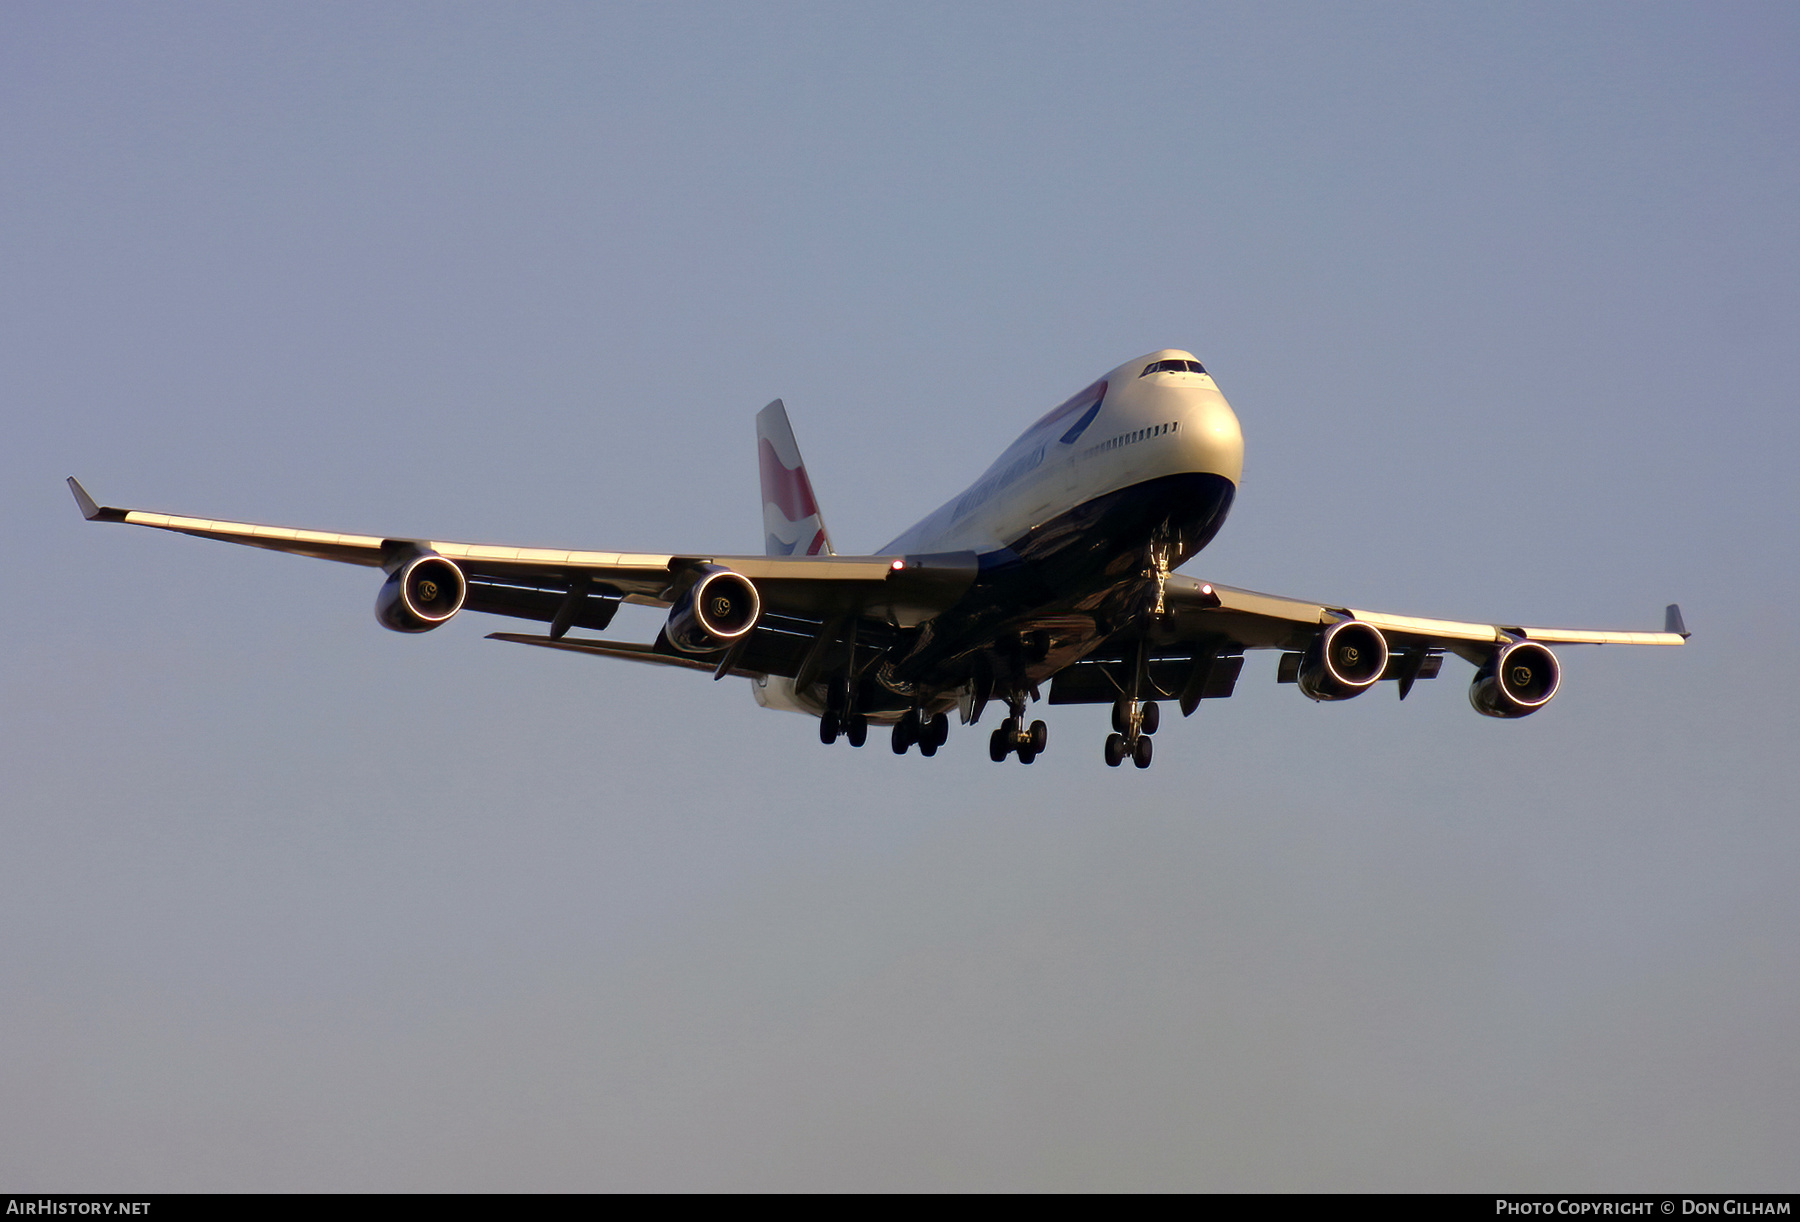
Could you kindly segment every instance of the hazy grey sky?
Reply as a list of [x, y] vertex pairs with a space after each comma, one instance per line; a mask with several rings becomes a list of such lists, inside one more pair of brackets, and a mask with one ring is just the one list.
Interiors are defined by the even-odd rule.
[[[0, 1185], [9, 1190], [797, 1188], [1795, 1189], [1800, 1141], [1800, 795], [1796, 370], [1800, 332], [1800, 10], [1791, 5], [8, 5], [0, 9], [0, 550], [10, 615], [0, 659]], [[1243, 420], [1247, 475], [1226, 531], [1186, 572], [1233, 584], [1414, 614], [1647, 628], [1678, 598], [1696, 635], [1685, 650], [1569, 649], [1556, 703], [1518, 724], [1475, 716], [1460, 661], [1414, 694], [1313, 707], [1253, 656], [1234, 698], [1165, 724], [1151, 771], [1103, 767], [1104, 708], [1057, 709], [1037, 765], [991, 765], [981, 734], [958, 732], [935, 760], [819, 746], [810, 721], [758, 711], [743, 685], [488, 643], [474, 614], [418, 639], [380, 630], [368, 571], [81, 521], [60, 480], [73, 472], [106, 502], [351, 531], [621, 549], [759, 550], [752, 412], [784, 396], [839, 546], [873, 548], [963, 486], [1027, 423], [1117, 362], [1168, 344], [1200, 354]]]

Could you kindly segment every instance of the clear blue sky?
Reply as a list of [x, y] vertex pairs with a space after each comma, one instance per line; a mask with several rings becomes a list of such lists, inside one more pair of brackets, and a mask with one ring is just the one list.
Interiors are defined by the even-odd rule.
[[[0, 12], [0, 552], [9, 612], [0, 661], [0, 1182], [9, 1190], [795, 1188], [1793, 1189], [1800, 1138], [1800, 783], [1795, 362], [1800, 342], [1800, 10], [1790, 5], [11, 5]], [[1151, 771], [1103, 767], [1104, 709], [1056, 709], [1041, 761], [997, 768], [968, 732], [932, 760], [819, 746], [809, 721], [758, 711], [741, 685], [488, 643], [477, 615], [416, 639], [380, 630], [367, 571], [81, 521], [60, 481], [73, 472], [107, 503], [344, 530], [606, 549], [757, 551], [753, 412], [784, 397], [839, 547], [875, 547], [967, 483], [1020, 428], [1112, 365], [1163, 345], [1199, 353], [1243, 420], [1247, 475], [1225, 532], [1186, 572], [1231, 584], [1405, 613], [1602, 627], [1654, 627], [1678, 599], [1696, 636], [1685, 650], [1569, 649], [1556, 703], [1518, 724], [1475, 716], [1460, 661], [1413, 694], [1313, 707], [1253, 657], [1234, 698], [1165, 724]]]

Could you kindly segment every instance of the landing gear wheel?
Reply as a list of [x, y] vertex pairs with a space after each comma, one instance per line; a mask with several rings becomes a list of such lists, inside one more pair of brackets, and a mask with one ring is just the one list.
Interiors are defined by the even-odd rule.
[[941, 747], [946, 744], [950, 728], [947, 716], [943, 714], [938, 714], [930, 718], [927, 727], [931, 738], [937, 747]]
[[1123, 737], [1117, 733], [1112, 733], [1105, 739], [1104, 756], [1107, 766], [1115, 768], [1119, 767], [1126, 755]]
[[1156, 733], [1160, 721], [1159, 708], [1156, 702], [1150, 701], [1142, 705], [1140, 732], [1145, 735], [1150, 735]]
[[893, 730], [893, 749], [895, 754], [902, 755], [921, 740], [916, 710], [907, 710], [895, 724]]
[[1028, 743], [1017, 747], [1017, 756], [1021, 764], [1029, 765], [1035, 760], [1037, 753]]
[[1003, 762], [1012, 749], [1012, 743], [1001, 728], [996, 728], [990, 737], [989, 751], [991, 760], [996, 763]]
[[997, 731], [999, 735], [1003, 736], [1009, 746], [1009, 750], [1017, 743], [1018, 733], [1018, 720], [1008, 715], [1001, 723]]
[[1153, 752], [1153, 740], [1147, 736], [1139, 736], [1132, 753], [1134, 765], [1140, 769], [1147, 769], [1151, 764]]
[[819, 736], [822, 743], [828, 745], [834, 743], [840, 731], [840, 724], [838, 714], [828, 709], [819, 719]]
[[868, 732], [868, 724], [866, 716], [859, 714], [853, 714], [848, 717], [844, 732], [851, 746], [855, 748], [860, 748], [865, 745]]
[[923, 738], [918, 744], [920, 752], [923, 756], [930, 757], [936, 755], [938, 748], [938, 744], [935, 738]]
[[1129, 730], [1129, 702], [1121, 699], [1115, 702], [1112, 708], [1112, 728], [1122, 736]]
[[1032, 723], [1029, 732], [1030, 749], [1034, 755], [1043, 753], [1047, 746], [1048, 732], [1047, 724], [1040, 719]]

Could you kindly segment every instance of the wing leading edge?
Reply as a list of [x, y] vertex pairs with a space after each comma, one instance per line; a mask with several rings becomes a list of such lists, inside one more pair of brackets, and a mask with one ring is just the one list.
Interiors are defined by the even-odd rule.
[[[1663, 632], [1551, 628], [1431, 619], [1322, 604], [1171, 576], [1162, 594], [1166, 613], [1146, 626], [1121, 629], [1086, 658], [1057, 672], [1050, 699], [1054, 705], [1174, 697], [1184, 714], [1191, 714], [1202, 700], [1231, 696], [1247, 650], [1284, 650], [1277, 673], [1279, 683], [1299, 683], [1313, 699], [1344, 699], [1381, 680], [1393, 680], [1403, 700], [1417, 680], [1436, 677], [1444, 653], [1455, 653], [1477, 667], [1476, 708], [1495, 716], [1524, 716], [1554, 695], [1559, 669], [1545, 644], [1682, 645], [1689, 635], [1678, 604], [1666, 607]], [[1304, 668], [1335, 635], [1349, 631], [1373, 651], [1366, 670], [1336, 686], [1308, 683]], [[1541, 668], [1545, 686], [1540, 698], [1490, 701], [1481, 686], [1500, 658]], [[1362, 626], [1375, 629], [1381, 640], [1375, 642]]]
[[1665, 629], [1660, 632], [1551, 628], [1431, 619], [1326, 605], [1208, 583], [1180, 576], [1169, 579], [1166, 598], [1181, 635], [1222, 636], [1245, 648], [1304, 649], [1320, 629], [1348, 619], [1366, 623], [1404, 644], [1422, 644], [1470, 655], [1485, 654], [1485, 647], [1501, 646], [1524, 639], [1549, 644], [1613, 644], [1679, 646], [1689, 637], [1678, 606], [1671, 603], [1665, 611]]
[[102, 506], [72, 476], [68, 484], [86, 520], [125, 523], [348, 564], [389, 569], [407, 556], [430, 552], [455, 562], [471, 582], [493, 587], [484, 602], [470, 602], [471, 609], [550, 620], [555, 612], [540, 614], [541, 604], [554, 607], [563, 594], [583, 582], [599, 597], [665, 607], [678, 597], [696, 569], [720, 565], [753, 580], [766, 607], [779, 614], [809, 619], [849, 614], [910, 626], [952, 604], [975, 576], [974, 556], [787, 556], [641, 553], [533, 548], [329, 532]]

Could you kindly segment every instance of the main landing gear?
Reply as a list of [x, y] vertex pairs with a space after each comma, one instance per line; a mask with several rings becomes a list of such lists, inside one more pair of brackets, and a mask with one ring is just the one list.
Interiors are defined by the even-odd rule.
[[819, 721], [820, 742], [830, 745], [840, 736], [845, 737], [853, 747], [860, 748], [866, 743], [868, 731], [868, 718], [852, 708], [852, 687], [849, 678], [840, 677], [828, 685], [826, 692], [826, 708]]
[[1149, 768], [1153, 755], [1152, 737], [1161, 722], [1157, 703], [1123, 699], [1113, 705], [1113, 724], [1115, 732], [1105, 739], [1104, 758], [1109, 767], [1118, 767], [1129, 757], [1138, 769]]
[[840, 736], [845, 737], [853, 747], [861, 748], [867, 740], [868, 724], [866, 716], [856, 713], [841, 714], [829, 709], [820, 717], [819, 730], [821, 743], [830, 745]]
[[1027, 727], [1024, 720], [1025, 704], [1021, 697], [1009, 701], [1010, 713], [990, 737], [990, 758], [995, 762], [1002, 762], [1011, 754], [1016, 754], [1021, 763], [1028, 765], [1047, 748], [1048, 726], [1041, 720], [1034, 721]]
[[915, 708], [907, 711], [895, 725], [892, 734], [892, 749], [896, 755], [904, 755], [915, 743], [923, 756], [931, 757], [947, 741], [950, 720], [943, 714], [925, 715]]
[[1021, 720], [1008, 716], [990, 737], [990, 758], [995, 762], [1003, 762], [1009, 754], [1016, 754], [1021, 763], [1029, 765], [1047, 746], [1048, 728], [1043, 720], [1033, 721], [1028, 728], [1021, 728]]

